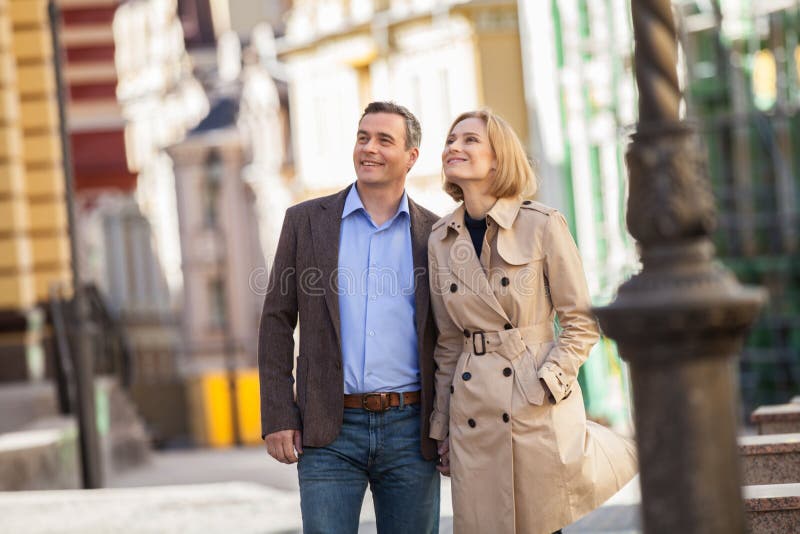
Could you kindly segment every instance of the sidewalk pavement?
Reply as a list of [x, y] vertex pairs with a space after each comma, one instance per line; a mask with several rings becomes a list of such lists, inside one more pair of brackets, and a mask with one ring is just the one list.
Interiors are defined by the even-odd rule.
[[[0, 492], [1, 531], [24, 534], [79, 533], [249, 533], [293, 534], [301, 532], [301, 524], [296, 469], [271, 460], [262, 448], [218, 449], [156, 452], [148, 464], [111, 477], [106, 489], [27, 492]], [[638, 514], [639, 491], [637, 478], [601, 508], [564, 530], [565, 534], [639, 534], [641, 530]], [[442, 482], [441, 534], [452, 534], [452, 510], [449, 478]], [[361, 517], [360, 533], [377, 533], [370, 495], [368, 491]]]

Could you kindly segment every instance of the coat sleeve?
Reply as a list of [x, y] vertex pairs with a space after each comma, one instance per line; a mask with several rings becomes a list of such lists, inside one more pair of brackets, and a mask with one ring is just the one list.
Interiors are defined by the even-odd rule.
[[289, 209], [286, 214], [280, 236], [273, 265], [269, 277], [260, 323], [258, 343], [258, 355], [261, 413], [262, 439], [268, 434], [283, 430], [301, 430], [301, 420], [293, 389], [294, 345], [293, 334], [297, 323], [298, 311], [296, 283], [296, 252], [297, 248], [295, 223], [293, 219], [293, 210]]
[[578, 374], [579, 368], [588, 357], [591, 347], [597, 342], [599, 335], [596, 321], [591, 311], [591, 302], [580, 256], [565, 219], [561, 213], [553, 212], [549, 216], [544, 229], [543, 242], [545, 280], [549, 288], [549, 293], [552, 304], [556, 311], [561, 329], [555, 344], [538, 373], [539, 378], [545, 382], [552, 396], [551, 401], [558, 403], [569, 395]]
[[436, 365], [435, 376], [435, 390], [434, 407], [430, 419], [430, 430], [429, 437], [442, 441], [449, 435], [449, 418], [450, 390], [456, 365], [461, 352], [463, 335], [459, 329], [452, 320], [445, 307], [441, 289], [438, 285], [436, 278], [439, 267], [436, 262], [436, 257], [429, 242], [428, 254], [431, 302], [435, 321], [437, 328], [437, 340], [434, 352], [434, 360]]

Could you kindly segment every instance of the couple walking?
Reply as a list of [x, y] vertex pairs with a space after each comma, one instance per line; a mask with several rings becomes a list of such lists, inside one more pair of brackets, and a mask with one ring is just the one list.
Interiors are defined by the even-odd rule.
[[[442, 155], [444, 189], [461, 205], [442, 219], [412, 201], [405, 192], [405, 177], [418, 158], [421, 133], [418, 121], [406, 108], [390, 102], [372, 102], [359, 120], [353, 156], [357, 182], [337, 194], [300, 203], [286, 212], [263, 309], [259, 338], [262, 428], [268, 453], [280, 462], [297, 463], [304, 533], [356, 533], [366, 487], [372, 490], [379, 533], [421, 534], [438, 532], [440, 472], [452, 477], [454, 533], [553, 533], [603, 503], [636, 474], [636, 458], [633, 443], [586, 419], [577, 373], [598, 336], [580, 258], [563, 216], [552, 208], [524, 198], [535, 193], [535, 177], [518, 138], [505, 121], [487, 110], [459, 115], [447, 135]], [[299, 318], [299, 349], [295, 368], [294, 333]]]

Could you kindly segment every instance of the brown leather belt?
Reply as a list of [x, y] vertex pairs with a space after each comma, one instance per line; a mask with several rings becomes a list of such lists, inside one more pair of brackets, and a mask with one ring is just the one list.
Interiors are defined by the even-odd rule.
[[361, 408], [370, 412], [383, 412], [392, 407], [397, 407], [401, 406], [400, 397], [402, 395], [404, 405], [412, 404], [416, 404], [420, 402], [420, 391], [415, 391], [402, 393], [396, 392], [377, 392], [358, 394], [344, 394], [344, 408]]

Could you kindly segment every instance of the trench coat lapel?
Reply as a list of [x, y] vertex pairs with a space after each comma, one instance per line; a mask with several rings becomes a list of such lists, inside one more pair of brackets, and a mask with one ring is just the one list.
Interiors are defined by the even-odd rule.
[[416, 330], [420, 346], [420, 354], [422, 354], [421, 346], [429, 308], [430, 298], [430, 293], [428, 281], [428, 272], [427, 244], [432, 222], [427, 219], [415, 203], [409, 198], [410, 226], [414, 273], [413, 277], [415, 286], [415, 314]]
[[450, 220], [446, 223], [457, 235], [450, 249], [449, 260], [449, 266], [452, 273], [470, 290], [479, 296], [489, 307], [495, 311], [507, 322], [510, 320], [494, 294], [486, 275], [475, 252], [474, 246], [470, 237], [466, 230], [463, 222], [464, 216], [464, 209], [463, 204], [453, 212]]
[[319, 209], [312, 211], [310, 217], [313, 247], [316, 263], [320, 270], [321, 279], [323, 286], [325, 299], [340, 347], [341, 347], [341, 324], [338, 297], [338, 279], [335, 272], [338, 267], [338, 261], [341, 221], [341, 216], [347, 195], [352, 185], [320, 204]]

